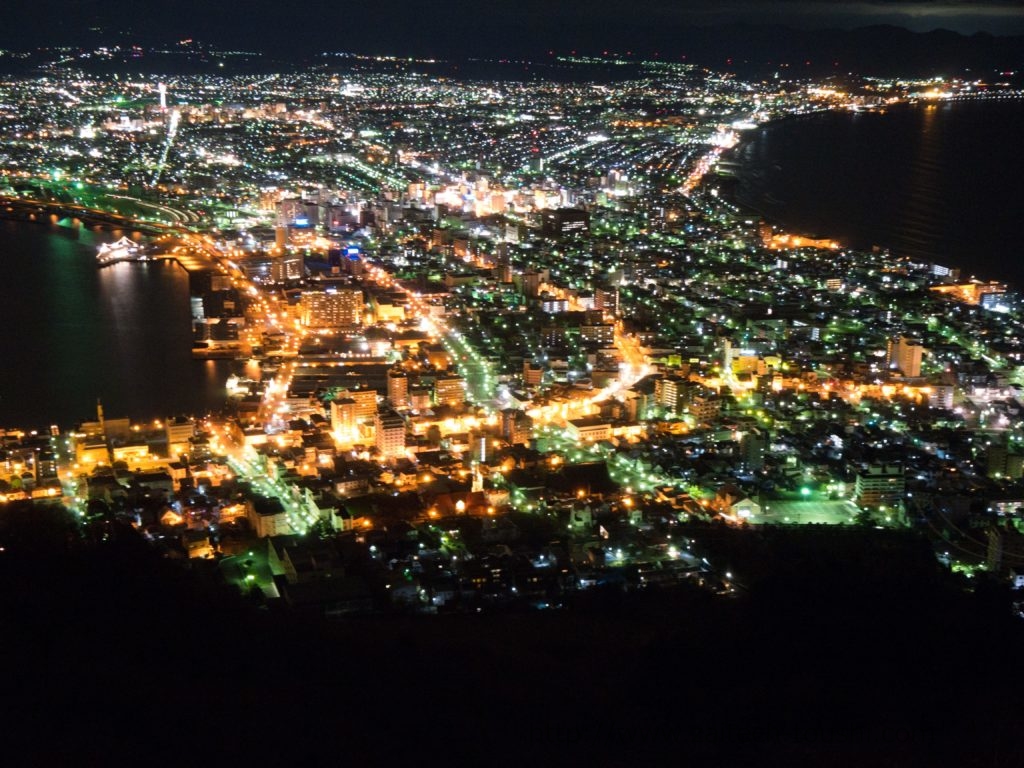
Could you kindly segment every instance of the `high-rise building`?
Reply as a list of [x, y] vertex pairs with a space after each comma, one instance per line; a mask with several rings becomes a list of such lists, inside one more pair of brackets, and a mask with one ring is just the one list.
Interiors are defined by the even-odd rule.
[[375, 418], [376, 435], [375, 444], [382, 457], [395, 458], [405, 454], [405, 437], [406, 427], [404, 419], [394, 411], [378, 412]]
[[561, 208], [544, 212], [542, 223], [542, 234], [552, 236], [562, 236], [585, 232], [589, 230], [589, 213], [585, 210], [570, 208]]
[[888, 504], [894, 504], [902, 500], [905, 489], [905, 477], [902, 467], [891, 465], [872, 465], [865, 471], [858, 474], [856, 478], [855, 491], [855, 500], [858, 505], [872, 507]]
[[501, 425], [502, 435], [507, 442], [513, 445], [529, 443], [532, 427], [532, 419], [523, 411], [509, 408], [501, 411]]
[[523, 366], [523, 378], [525, 386], [530, 387], [537, 387], [542, 383], [544, 370], [541, 366], [528, 361], [524, 361]]
[[348, 397], [337, 397], [330, 403], [331, 422], [332, 428], [340, 441], [346, 443], [353, 443], [358, 441], [358, 406], [356, 401]]
[[932, 387], [929, 396], [929, 405], [934, 408], [939, 408], [952, 409], [954, 402], [954, 387], [950, 385], [939, 384]]
[[188, 451], [188, 445], [190, 438], [194, 435], [195, 425], [193, 420], [182, 417], [175, 417], [165, 420], [165, 430], [168, 447], [168, 451], [171, 456], [175, 456]]
[[694, 388], [690, 382], [677, 376], [668, 376], [655, 380], [655, 386], [654, 397], [658, 404], [674, 413], [681, 414], [693, 400]]
[[740, 447], [743, 463], [748, 470], [755, 471], [763, 468], [768, 441], [765, 433], [757, 429], [753, 429], [743, 435], [740, 441]]
[[994, 478], [1020, 479], [1024, 470], [1024, 455], [1011, 451], [1005, 442], [994, 442], [988, 449], [986, 453], [987, 471], [988, 476]]
[[408, 376], [403, 372], [399, 370], [394, 370], [389, 373], [387, 380], [387, 399], [390, 405], [395, 408], [406, 408], [409, 404], [409, 385]]
[[377, 391], [374, 389], [343, 389], [336, 393], [336, 399], [348, 398], [355, 402], [355, 419], [361, 423], [372, 421], [377, 411]]
[[465, 381], [462, 377], [456, 376], [449, 376], [447, 377], [440, 377], [435, 381], [434, 390], [434, 401], [435, 405], [443, 405], [456, 406], [462, 404], [465, 399]]
[[580, 337], [583, 343], [591, 346], [608, 347], [612, 346], [614, 342], [614, 326], [607, 324], [596, 324], [592, 325], [580, 325]]
[[303, 291], [300, 301], [300, 317], [303, 325], [313, 328], [327, 328], [356, 327], [361, 324], [363, 312], [363, 295], [360, 289], [341, 288], [322, 291]]
[[490, 457], [492, 449], [490, 436], [483, 432], [477, 432], [475, 431], [470, 434], [470, 454], [473, 461], [483, 464], [487, 462]]
[[265, 284], [279, 284], [301, 279], [303, 275], [303, 260], [301, 256], [289, 254], [280, 255], [256, 254], [241, 259], [238, 264], [248, 279]]
[[900, 370], [905, 377], [914, 378], [921, 376], [921, 365], [923, 349], [919, 344], [908, 338], [902, 336], [895, 341], [890, 341], [888, 345], [888, 360], [890, 368]]

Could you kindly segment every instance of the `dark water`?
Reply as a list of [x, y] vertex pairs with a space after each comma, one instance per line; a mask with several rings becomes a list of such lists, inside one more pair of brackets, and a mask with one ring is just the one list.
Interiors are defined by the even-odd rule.
[[224, 383], [234, 364], [229, 361], [200, 361], [192, 359], [188, 275], [174, 263], [120, 264], [98, 270], [94, 260], [97, 244], [112, 237], [111, 233], [0, 221], [0, 390], [0, 426], [40, 427], [55, 423], [66, 429], [79, 421], [95, 417], [97, 397], [102, 399], [106, 416], [145, 419], [207, 412], [224, 406]]
[[737, 200], [762, 212], [770, 220], [798, 233], [832, 237], [853, 248], [888, 247], [893, 254], [960, 267], [964, 276], [1005, 280], [1024, 288], [1024, 228], [1024, 100], [981, 100], [927, 105], [902, 105], [883, 113], [834, 113], [781, 122], [766, 128], [738, 149], [735, 159], [741, 163]]

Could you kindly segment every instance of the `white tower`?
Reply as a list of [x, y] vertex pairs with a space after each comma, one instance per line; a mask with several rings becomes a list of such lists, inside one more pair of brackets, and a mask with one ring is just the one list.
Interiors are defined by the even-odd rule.
[[158, 85], [159, 101], [161, 110], [166, 110], [167, 106], [166, 99], [167, 94], [167, 90], [166, 85], [161, 81]]

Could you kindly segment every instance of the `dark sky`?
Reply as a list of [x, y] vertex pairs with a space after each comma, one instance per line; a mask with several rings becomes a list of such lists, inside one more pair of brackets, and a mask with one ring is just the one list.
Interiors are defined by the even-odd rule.
[[919, 31], [943, 28], [969, 34], [980, 31], [1008, 35], [1024, 34], [1024, 0], [995, 1], [893, 0], [842, 2], [831, 0], [497, 0], [255, 0], [4, 0], [0, 9], [0, 43], [9, 47], [76, 42], [97, 25], [107, 34], [129, 30], [140, 37], [192, 37], [221, 45], [258, 48], [276, 47], [283, 52], [338, 50], [459, 53], [508, 55], [548, 48], [671, 48], [676, 31], [687, 27], [736, 22], [783, 24], [808, 29], [849, 28], [874, 24], [891, 24]]

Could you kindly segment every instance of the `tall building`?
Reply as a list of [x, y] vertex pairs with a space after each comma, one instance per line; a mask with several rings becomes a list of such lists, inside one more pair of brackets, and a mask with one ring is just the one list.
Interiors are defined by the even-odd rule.
[[743, 435], [740, 441], [740, 447], [743, 463], [748, 470], [755, 471], [763, 468], [768, 441], [765, 433], [757, 429], [753, 429]]
[[377, 391], [374, 389], [345, 389], [336, 392], [336, 400], [346, 398], [353, 400], [355, 403], [355, 419], [361, 423], [372, 421], [377, 413]]
[[954, 402], [954, 386], [940, 384], [933, 386], [929, 398], [929, 406], [936, 408], [952, 409]]
[[694, 386], [687, 380], [674, 375], [656, 379], [654, 396], [658, 404], [672, 412], [679, 414], [683, 413], [686, 407], [692, 403], [694, 394]]
[[518, 444], [525, 444], [529, 442], [533, 423], [531, 418], [523, 411], [509, 408], [501, 411], [501, 427], [502, 435], [507, 442], [513, 445]]
[[464, 403], [465, 397], [465, 382], [463, 378], [458, 376], [449, 376], [447, 377], [440, 377], [435, 381], [434, 392], [434, 401], [435, 405], [445, 405], [456, 406]]
[[303, 291], [300, 301], [300, 318], [303, 325], [313, 328], [329, 328], [356, 327], [361, 324], [364, 306], [362, 293], [360, 289], [342, 288], [323, 291]]
[[341, 397], [331, 401], [330, 408], [332, 429], [341, 442], [348, 443], [358, 442], [358, 404], [353, 398]]
[[608, 289], [596, 288], [594, 294], [594, 308], [600, 310], [606, 310], [613, 313], [617, 311], [618, 307], [618, 289]]
[[903, 499], [905, 488], [905, 477], [902, 467], [891, 465], [872, 465], [865, 471], [858, 474], [856, 478], [855, 491], [855, 500], [858, 505], [864, 507], [875, 507], [885, 504], [895, 504]]
[[902, 336], [897, 340], [888, 342], [888, 361], [890, 369], [899, 369], [905, 377], [914, 378], [921, 376], [921, 364], [923, 352], [923, 347], [906, 337]]
[[486, 433], [473, 431], [470, 435], [470, 454], [473, 461], [483, 464], [487, 462], [491, 454], [491, 437]]
[[602, 347], [611, 347], [614, 343], [614, 326], [607, 324], [580, 325], [580, 337], [583, 343], [588, 345]]
[[1024, 564], [1024, 535], [1011, 526], [1006, 525], [1004, 520], [1002, 525], [992, 524], [987, 530], [986, 566], [989, 572], [998, 574], [1012, 567], [1019, 572]]
[[406, 427], [404, 419], [393, 411], [377, 412], [375, 419], [376, 434], [374, 442], [382, 457], [396, 458], [405, 454], [405, 437]]
[[239, 266], [248, 279], [265, 284], [279, 284], [299, 280], [303, 277], [304, 266], [302, 256], [287, 254], [279, 255], [255, 254], [240, 259]]
[[543, 378], [544, 368], [529, 361], [524, 361], [523, 366], [523, 375], [524, 385], [528, 387], [537, 387], [541, 385]]
[[398, 370], [394, 370], [389, 373], [387, 380], [387, 399], [390, 405], [395, 408], [406, 408], [409, 404], [409, 384], [408, 377], [405, 373]]
[[189, 440], [193, 437], [195, 430], [195, 425], [193, 420], [182, 417], [176, 417], [165, 420], [165, 431], [169, 455], [176, 456], [189, 451]]
[[589, 213], [585, 210], [570, 208], [561, 208], [544, 212], [542, 220], [542, 234], [550, 236], [562, 236], [585, 232], [589, 230]]

